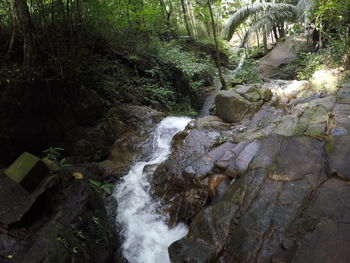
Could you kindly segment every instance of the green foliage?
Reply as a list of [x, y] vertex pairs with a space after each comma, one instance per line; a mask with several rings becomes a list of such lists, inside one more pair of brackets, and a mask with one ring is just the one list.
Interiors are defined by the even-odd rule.
[[313, 18], [315, 22], [315, 29], [318, 30], [319, 36], [318, 47], [323, 47], [327, 46], [328, 51], [331, 55], [332, 59], [349, 66], [350, 62], [349, 58], [350, 52], [349, 48], [350, 44], [349, 23], [350, 25], [350, 1], [346, 0], [315, 0], [315, 7], [312, 14]]
[[187, 77], [191, 78], [197, 75], [204, 75], [208, 74], [213, 75], [215, 69], [212, 60], [208, 55], [204, 58], [198, 58], [194, 53], [186, 51], [173, 41], [172, 42], [164, 43], [160, 48], [158, 54], [159, 58], [166, 63], [172, 64], [178, 69], [185, 73]]
[[256, 70], [257, 65], [258, 61], [254, 59], [248, 58], [244, 61], [244, 62], [241, 68], [236, 71], [235, 79], [237, 80], [241, 80], [244, 83], [257, 83], [261, 82], [260, 76], [259, 75]]
[[66, 248], [69, 248], [70, 245], [66, 238], [60, 236], [56, 238], [56, 241], [61, 244]]
[[112, 184], [102, 184], [102, 182], [96, 181], [92, 179], [89, 179], [89, 183], [92, 188], [97, 192], [99, 193], [104, 192], [108, 194], [111, 194], [111, 188], [115, 186]]
[[[297, 12], [297, 7], [293, 5], [281, 3], [273, 3], [265, 2], [263, 3], [254, 3], [243, 7], [238, 10], [231, 16], [226, 25], [223, 31], [223, 35], [225, 39], [230, 40], [232, 37], [235, 31], [245, 20], [251, 16], [257, 15], [259, 18], [257, 22], [250, 31], [254, 32], [254, 31], [266, 26], [266, 24], [273, 24], [275, 21], [289, 19], [295, 16]], [[250, 35], [251, 32], [248, 31]]]
[[66, 160], [65, 159], [61, 152], [65, 151], [64, 150], [63, 148], [57, 147], [51, 147], [47, 149], [42, 152], [47, 155], [45, 157], [51, 160], [60, 165], [64, 164]]

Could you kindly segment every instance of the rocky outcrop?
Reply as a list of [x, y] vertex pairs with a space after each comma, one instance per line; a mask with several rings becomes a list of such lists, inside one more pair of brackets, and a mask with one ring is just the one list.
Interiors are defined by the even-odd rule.
[[[0, 254], [1, 262], [24, 262], [28, 263], [51, 262], [95, 262], [119, 262], [118, 256], [113, 258], [119, 242], [113, 224], [111, 224], [107, 215], [102, 197], [104, 190], [95, 186], [92, 182], [101, 180], [105, 173], [103, 169], [95, 163], [83, 166], [72, 166], [62, 167], [59, 172], [51, 176], [56, 179], [48, 185], [46, 190], [36, 200], [30, 209], [19, 222], [6, 225], [0, 225]], [[78, 172], [82, 177], [74, 177]]]
[[112, 168], [112, 170], [124, 173], [132, 161], [135, 155], [141, 153], [139, 145], [148, 138], [148, 136], [152, 129], [165, 115], [164, 113], [157, 111], [145, 106], [125, 105], [121, 107], [114, 107], [109, 110], [105, 118], [100, 121], [97, 125], [92, 127], [83, 129], [79, 128], [72, 130], [70, 134], [71, 138], [70, 144], [72, 149], [72, 156], [66, 159], [71, 163], [96, 162], [108, 159], [104, 163]]
[[[347, 204], [350, 200], [350, 171], [348, 163], [349, 152], [350, 110], [348, 102], [349, 85], [343, 85], [336, 94], [315, 93], [304, 87], [285, 102], [286, 107], [278, 107], [275, 103], [266, 104], [249, 119], [230, 125], [211, 117], [197, 120], [187, 131], [182, 143], [167, 162], [155, 172], [154, 179], [162, 177], [163, 187], [158, 183], [156, 192], [164, 203], [171, 204], [168, 209], [172, 223], [183, 221], [191, 223], [188, 235], [170, 246], [169, 250], [171, 262], [326, 262], [348, 262], [350, 258], [348, 247], [350, 242], [350, 210]], [[281, 93], [289, 88], [279, 83]], [[215, 139], [210, 140], [208, 135], [216, 132]], [[173, 189], [171, 185], [172, 180], [176, 182], [177, 188]], [[195, 148], [187, 148], [193, 144]], [[171, 190], [167, 194], [165, 189]]]
[[[112, 108], [108, 120], [103, 121], [98, 125], [86, 131], [89, 135], [84, 142], [78, 141], [74, 146], [80, 159], [68, 158], [69, 161], [87, 161], [92, 156], [94, 150], [99, 149], [107, 152], [112, 147], [109, 157], [100, 163], [63, 165], [59, 171], [57, 165], [52, 169], [52, 162], [48, 164], [46, 158], [42, 160], [25, 152], [6, 172], [6, 176], [0, 173], [1, 190], [0, 201], [2, 205], [0, 213], [0, 262], [13, 262], [76, 262], [124, 262], [119, 245], [120, 244], [115, 224], [116, 220], [117, 203], [113, 196], [108, 196], [107, 192], [112, 191], [111, 187], [121, 175], [126, 174], [132, 162], [139, 158], [146, 158], [152, 147], [152, 142], [149, 136], [158, 122], [164, 117], [163, 113], [141, 106], [126, 106], [122, 108]], [[21, 181], [27, 181], [36, 186], [35, 179], [46, 178], [34, 191]], [[118, 140], [110, 142], [111, 146], [107, 146], [107, 142], [114, 138], [113, 134], [119, 134]], [[43, 173], [41, 166], [46, 168]], [[97, 158], [100, 159], [105, 153]], [[28, 181], [27, 177], [33, 179]]]

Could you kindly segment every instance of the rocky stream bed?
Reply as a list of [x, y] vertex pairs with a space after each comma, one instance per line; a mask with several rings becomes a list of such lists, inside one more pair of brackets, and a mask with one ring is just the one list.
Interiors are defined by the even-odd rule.
[[[348, 246], [350, 241], [350, 211], [348, 203], [350, 196], [350, 168], [349, 164], [350, 150], [350, 85], [344, 85], [332, 93], [318, 92], [311, 89], [308, 81], [292, 81], [272, 80], [261, 85], [240, 86], [233, 90], [220, 92], [216, 99], [216, 110], [219, 117], [211, 116], [201, 118], [189, 124], [186, 130], [178, 135], [174, 142], [175, 151], [153, 174], [154, 195], [162, 200], [170, 214], [170, 223], [185, 222], [191, 225], [188, 235], [170, 246], [169, 251], [172, 262], [337, 262], [348, 262], [350, 258]], [[235, 118], [235, 123], [227, 123], [221, 119]]]

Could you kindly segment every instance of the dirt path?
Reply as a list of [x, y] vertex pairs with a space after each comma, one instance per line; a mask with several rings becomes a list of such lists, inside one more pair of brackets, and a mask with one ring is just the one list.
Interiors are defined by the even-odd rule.
[[273, 78], [281, 74], [280, 69], [281, 66], [287, 64], [292, 61], [297, 57], [295, 49], [293, 47], [297, 44], [306, 40], [302, 37], [288, 37], [285, 41], [277, 43], [277, 44], [270, 53], [268, 53], [265, 57], [261, 59], [258, 65], [257, 71], [264, 77]]

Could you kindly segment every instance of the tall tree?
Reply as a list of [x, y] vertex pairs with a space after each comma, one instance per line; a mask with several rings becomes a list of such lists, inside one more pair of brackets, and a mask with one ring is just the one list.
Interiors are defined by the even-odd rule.
[[181, 4], [183, 16], [184, 21], [187, 34], [190, 36], [192, 36], [191, 27], [190, 29], [190, 24], [188, 16], [187, 7], [185, 0], [181, 0]]
[[215, 22], [213, 14], [211, 0], [208, 0], [207, 5], [208, 5], [209, 13], [210, 15], [212, 28], [214, 41], [215, 45], [216, 57], [217, 61], [217, 65], [219, 73], [219, 77], [222, 85], [222, 88], [225, 89], [226, 85], [223, 75], [221, 66], [221, 62], [219, 48], [217, 36]]
[[34, 63], [34, 55], [33, 32], [33, 28], [31, 22], [30, 15], [28, 7], [26, 0], [14, 0], [14, 8], [16, 16], [16, 21], [17, 21], [21, 31], [23, 38], [23, 51], [24, 59], [23, 64], [26, 66], [32, 66]]
[[16, 16], [13, 4], [8, 1], [7, 2], [11, 11], [12, 29], [12, 33], [11, 38], [7, 52], [7, 53], [6, 57], [9, 58], [11, 56], [13, 49], [17, 32], [17, 27]]

